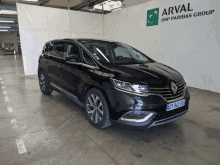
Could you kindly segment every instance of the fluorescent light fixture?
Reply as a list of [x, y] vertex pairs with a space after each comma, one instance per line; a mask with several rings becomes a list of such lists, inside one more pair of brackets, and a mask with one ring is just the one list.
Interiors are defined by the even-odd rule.
[[103, 10], [111, 11], [115, 9], [119, 9], [117, 10], [121, 9], [122, 5], [122, 2], [120, 1], [114, 1], [108, 0], [106, 1], [105, 1], [101, 3], [94, 6], [94, 9], [98, 9], [102, 10], [102, 4], [103, 6]]
[[0, 10], [0, 14], [17, 14], [17, 11], [7, 10]]
[[[111, 11], [110, 7], [107, 5], [103, 5], [103, 10], [107, 11]], [[102, 4], [98, 4], [94, 6], [94, 9], [98, 9], [102, 10]]]
[[8, 21], [0, 20], [0, 24], [1, 22], [6, 23], [14, 23], [14, 21]]
[[0, 32], [3, 31], [9, 31], [7, 30], [0, 30]]
[[10, 27], [4, 26], [0, 26], [0, 28], [12, 28]]
[[24, 0], [22, 1], [27, 1], [38, 2], [40, 0]]

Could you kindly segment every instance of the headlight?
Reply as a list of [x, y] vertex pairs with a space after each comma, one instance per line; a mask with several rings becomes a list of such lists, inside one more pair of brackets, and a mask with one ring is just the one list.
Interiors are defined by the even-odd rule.
[[123, 90], [128, 91], [135, 93], [144, 94], [149, 92], [149, 87], [146, 85], [144, 85], [132, 84], [128, 82], [124, 82], [119, 80], [112, 79], [112, 81], [115, 87]]

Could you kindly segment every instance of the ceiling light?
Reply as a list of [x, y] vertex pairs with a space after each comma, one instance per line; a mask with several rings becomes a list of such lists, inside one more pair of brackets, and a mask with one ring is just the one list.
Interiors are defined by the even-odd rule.
[[10, 27], [4, 26], [0, 26], [0, 28], [12, 28]]
[[103, 10], [111, 11], [115, 9], [117, 9], [121, 7], [122, 7], [122, 2], [120, 1], [113, 1], [107, 0], [109, 1], [105, 1], [102, 3], [98, 4], [94, 6], [94, 9], [98, 9], [102, 10], [102, 4], [103, 6]]
[[38, 2], [40, 0], [24, 0], [22, 1], [27, 1]]
[[[111, 11], [110, 7], [109, 6], [104, 4], [103, 6], [103, 10]], [[94, 9], [98, 9], [102, 10], [102, 4], [98, 4], [94, 6]]]
[[17, 14], [17, 11], [7, 10], [0, 10], [0, 14]]
[[1, 22], [6, 23], [14, 23], [14, 21], [6, 21], [0, 20], [0, 24]]
[[0, 30], [0, 32], [3, 31], [9, 31], [7, 30]]

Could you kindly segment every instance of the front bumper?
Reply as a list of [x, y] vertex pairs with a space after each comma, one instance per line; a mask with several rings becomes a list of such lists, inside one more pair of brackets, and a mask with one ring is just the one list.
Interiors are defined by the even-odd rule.
[[154, 112], [154, 115], [150, 118], [147, 120], [143, 122], [136, 122], [128, 121], [116, 120], [112, 120], [112, 124], [113, 123], [117, 125], [121, 125], [133, 127], [144, 129], [150, 128], [150, 127], [162, 125], [176, 120], [184, 116], [187, 112], [189, 107], [188, 104], [184, 106], [174, 110], [166, 112], [162, 111], [163, 112]]
[[[112, 120], [112, 124], [113, 123], [117, 125], [122, 125], [126, 126], [139, 128], [144, 129], [150, 128], [151, 127], [160, 125], [168, 123], [173, 121], [185, 115], [187, 112], [189, 108], [189, 104], [190, 98], [188, 91], [189, 92], [187, 89], [187, 96], [186, 94], [184, 98], [185, 100], [185, 104], [184, 106], [170, 111], [166, 111], [166, 108], [168, 103], [162, 104], [164, 105], [159, 104], [155, 104], [155, 106], [149, 109], [138, 109], [143, 112], [144, 111], [151, 112], [153, 113], [147, 120], [142, 122], [128, 121], [120, 120], [120, 118], [116, 120]], [[130, 112], [132, 111], [129, 111], [126, 113]], [[136, 110], [138, 110], [137, 108]], [[156, 106], [157, 105], [159, 106]]]

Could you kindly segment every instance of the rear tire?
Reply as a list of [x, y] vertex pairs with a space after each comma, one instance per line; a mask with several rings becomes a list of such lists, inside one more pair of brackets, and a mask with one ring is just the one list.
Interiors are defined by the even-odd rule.
[[44, 95], [50, 95], [53, 91], [53, 90], [48, 83], [47, 78], [44, 72], [42, 71], [40, 71], [39, 78], [39, 83], [41, 91]]
[[109, 111], [107, 103], [101, 91], [95, 88], [91, 88], [86, 94], [84, 104], [85, 102], [85, 107], [84, 107], [87, 118], [92, 126], [93, 126], [98, 129], [103, 129], [107, 127], [111, 126]]

